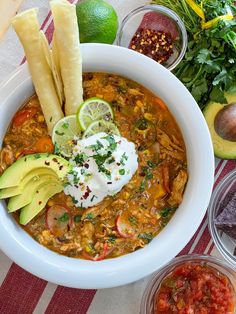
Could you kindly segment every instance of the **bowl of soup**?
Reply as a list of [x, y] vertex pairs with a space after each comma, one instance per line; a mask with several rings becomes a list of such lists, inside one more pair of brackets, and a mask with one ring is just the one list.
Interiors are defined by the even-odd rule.
[[[75, 149], [82, 145], [85, 153], [92, 155], [99, 167], [98, 180], [103, 175], [107, 177], [98, 187], [96, 195], [96, 185], [86, 186], [83, 195], [78, 194], [81, 189], [72, 172], [67, 176], [70, 182], [48, 200], [42, 210], [28, 221], [26, 216], [14, 210], [16, 202], [2, 200], [0, 208], [0, 248], [19, 265], [36, 276], [55, 283], [74, 288], [102, 288], [113, 287], [130, 283], [149, 275], [161, 267], [181, 251], [194, 234], [204, 217], [212, 190], [214, 174], [214, 159], [210, 136], [204, 119], [198, 106], [188, 91], [175, 76], [166, 69], [149, 58], [125, 48], [100, 44], [81, 44], [83, 67], [83, 79], [84, 99], [101, 99], [111, 105], [116, 135], [96, 134], [74, 143]], [[15, 71], [11, 77], [0, 86], [0, 108], [1, 172], [2, 176], [20, 159], [23, 167], [30, 167], [30, 156], [34, 156], [34, 163], [42, 154], [57, 153], [47, 129], [41, 107], [33, 86], [27, 63]], [[112, 179], [104, 168], [104, 161], [97, 151], [108, 146], [111, 152], [105, 161], [114, 168], [118, 175]], [[83, 162], [84, 171], [79, 173], [84, 179], [83, 183], [96, 172], [86, 173], [91, 165], [89, 159]], [[17, 182], [18, 170], [13, 170], [10, 180], [14, 177]], [[59, 165], [61, 155], [51, 161]], [[78, 163], [86, 155], [76, 155]], [[75, 195], [80, 195], [84, 205], [79, 202]], [[45, 159], [43, 167], [48, 166], [49, 161]], [[37, 200], [37, 189], [33, 196]], [[119, 162], [114, 160], [119, 155]]]

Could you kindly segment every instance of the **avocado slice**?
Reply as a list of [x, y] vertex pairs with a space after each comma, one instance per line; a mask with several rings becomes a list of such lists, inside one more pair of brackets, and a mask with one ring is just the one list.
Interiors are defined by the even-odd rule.
[[[228, 140], [222, 137], [216, 129], [216, 120], [217, 116], [221, 110], [225, 109], [226, 107], [231, 105], [231, 103], [225, 104], [226, 105], [219, 103], [214, 102], [210, 102], [205, 108], [203, 112], [204, 115], [209, 128], [213, 144], [215, 156], [224, 159], [236, 159], [236, 141]], [[227, 97], [227, 101], [232, 101], [236, 102], [236, 95], [231, 95]]]
[[4, 172], [0, 178], [0, 189], [16, 186], [18, 186], [22, 180], [29, 172], [38, 168], [45, 168], [54, 171], [57, 176], [61, 179], [63, 179], [69, 170], [71, 166], [67, 160], [63, 158], [53, 154], [41, 153], [43, 154], [34, 154], [25, 156], [21, 158], [14, 163]]
[[25, 225], [30, 221], [43, 209], [50, 198], [56, 194], [61, 192], [63, 190], [63, 186], [62, 184], [54, 183], [49, 182], [49, 183], [43, 185], [40, 189], [36, 190], [36, 192], [32, 199], [31, 203], [30, 203], [22, 208], [21, 211], [19, 220], [20, 224]]
[[15, 196], [21, 194], [24, 190], [25, 186], [34, 182], [40, 179], [41, 176], [48, 175], [53, 176], [56, 178], [58, 178], [55, 172], [50, 169], [46, 168], [36, 168], [28, 173], [22, 180], [18, 186], [16, 186], [5, 188], [0, 190], [0, 199], [11, 198], [9, 197]]
[[25, 206], [30, 203], [33, 199], [34, 195], [35, 194], [37, 190], [39, 190], [46, 184], [48, 185], [49, 183], [53, 184], [53, 183], [57, 184], [61, 184], [61, 183], [55, 175], [50, 175], [50, 171], [49, 174], [46, 174], [39, 177], [33, 177], [25, 186], [23, 192], [22, 190], [22, 194], [16, 195], [10, 198], [10, 199], [7, 206], [9, 212], [13, 212]]

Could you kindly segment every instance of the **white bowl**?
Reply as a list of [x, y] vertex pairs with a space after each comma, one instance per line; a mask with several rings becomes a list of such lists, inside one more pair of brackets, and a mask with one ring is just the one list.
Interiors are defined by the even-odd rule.
[[[140, 54], [128, 49], [115, 46], [99, 44], [83, 44], [81, 48], [83, 60], [83, 72], [94, 71], [116, 73], [142, 84], [165, 101], [181, 129], [187, 149], [189, 179], [182, 203], [169, 223], [153, 241], [142, 249], [121, 257], [95, 262], [66, 257], [53, 252], [44, 247], [31, 238], [15, 221], [7, 212], [4, 200], [0, 204], [0, 247], [6, 255], [23, 268], [37, 276], [53, 283], [76, 288], [102, 288], [113, 287], [130, 283], [140, 279], [154, 272], [168, 262], [181, 251], [193, 235], [202, 221], [208, 205], [213, 185], [214, 171], [214, 158], [212, 144], [206, 123], [198, 106], [191, 95], [178, 79], [169, 71], [154, 61]], [[1, 142], [13, 115], [22, 104], [34, 91], [30, 75], [26, 63], [13, 73], [11, 77], [0, 86], [0, 138]]]

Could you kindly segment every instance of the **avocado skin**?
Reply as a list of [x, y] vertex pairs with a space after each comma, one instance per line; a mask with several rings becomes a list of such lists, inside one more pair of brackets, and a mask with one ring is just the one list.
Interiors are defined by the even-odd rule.
[[5, 171], [0, 178], [0, 189], [16, 186], [18, 186], [23, 178], [31, 171], [37, 168], [47, 168], [55, 172], [60, 179], [63, 179], [70, 169], [70, 165], [68, 161], [63, 158], [53, 154], [42, 153], [44, 154], [33, 154], [25, 156], [21, 158], [15, 162], [8, 168]]
[[205, 118], [208, 125], [212, 140], [214, 149], [214, 153], [216, 157], [223, 159], [236, 159], [236, 142], [226, 140], [219, 136], [215, 130], [215, 119], [218, 112], [226, 106], [232, 103], [232, 102], [236, 102], [236, 94], [228, 94], [230, 95], [225, 95], [228, 102], [227, 104], [223, 104], [214, 102], [209, 102], [207, 106], [205, 108], [203, 112]]

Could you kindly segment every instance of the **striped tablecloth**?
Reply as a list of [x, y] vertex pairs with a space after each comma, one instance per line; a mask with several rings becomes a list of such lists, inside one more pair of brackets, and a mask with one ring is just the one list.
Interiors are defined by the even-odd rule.
[[[0, 314], [31, 314], [29, 313], [39, 314], [43, 313], [52, 314], [76, 313], [83, 314], [138, 314], [142, 294], [150, 277], [144, 279], [132, 284], [125, 286], [116, 288], [100, 290], [91, 290], [73, 289], [55, 285], [47, 282], [32, 275], [19, 267], [0, 251]], [[0, 82], [3, 80], [22, 62], [24, 55], [22, 48], [13, 31], [10, 28], [4, 39], [0, 44]], [[207, 221], [206, 216], [194, 236], [180, 254], [197, 253], [203, 253], [217, 255], [219, 254], [214, 246], [208, 230]], [[52, 38], [53, 24], [47, 0], [25, 0], [21, 10], [27, 9], [35, 6], [39, 7], [39, 15], [41, 26], [50, 42]], [[107, 0], [116, 8], [120, 21], [131, 10], [143, 4], [148, 1], [142, 0]], [[227, 173], [236, 167], [236, 161], [217, 161], [215, 173], [215, 187]], [[78, 1], [69, 0], [73, 3]]]

